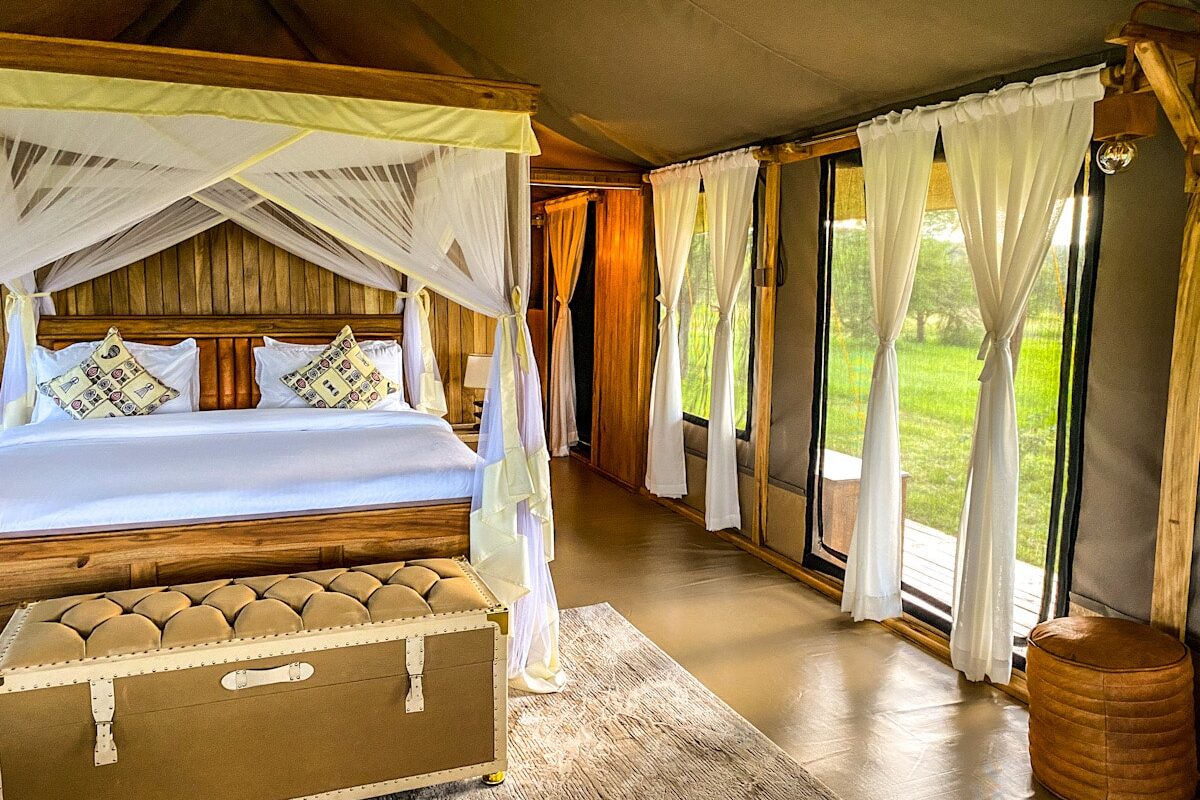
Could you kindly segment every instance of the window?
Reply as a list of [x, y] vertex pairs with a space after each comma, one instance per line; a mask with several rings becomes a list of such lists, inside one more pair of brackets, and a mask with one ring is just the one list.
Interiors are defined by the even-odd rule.
[[[705, 217], [705, 194], [701, 192], [680, 303], [680, 348], [683, 408], [685, 418], [696, 424], [707, 425], [710, 408], [712, 355], [718, 312], [709, 251], [710, 239]], [[749, 428], [749, 404], [752, 364], [751, 356], [754, 324], [753, 271], [755, 255], [753, 224], [747, 238], [744, 275], [736, 299], [732, 319], [734, 358], [734, 419], [739, 435], [745, 437]]]
[[[977, 350], [984, 335], [946, 163], [940, 158], [934, 161], [910, 306], [897, 346], [899, 366], [901, 459], [906, 476], [902, 574], [906, 600], [945, 622], [952, 597], [955, 554], [979, 384]], [[1072, 420], [1072, 376], [1086, 353], [1074, 343], [1081, 295], [1092, 262], [1084, 258], [1094, 237], [1085, 169], [1074, 198], [1064, 207], [1014, 345], [1016, 401], [1020, 436], [1020, 473], [1015, 620], [1018, 637], [1038, 621], [1044, 602], [1048, 549], [1053, 553], [1063, 508], [1068, 429]], [[814, 525], [809, 552], [834, 565], [843, 565], [854, 526], [854, 503], [841, 502], [847, 490], [855, 494], [876, 339], [871, 327], [871, 298], [863, 175], [859, 153], [850, 153], [826, 161], [823, 292], [826, 303], [821, 331], [826, 347], [817, 382], [823, 389], [823, 405], [815, 432]]]

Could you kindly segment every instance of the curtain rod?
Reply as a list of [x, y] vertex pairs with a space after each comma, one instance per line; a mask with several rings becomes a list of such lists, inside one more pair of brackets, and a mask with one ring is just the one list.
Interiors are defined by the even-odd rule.
[[[756, 158], [765, 163], [790, 163], [858, 149], [857, 124], [845, 126], [813, 136], [775, 144], [757, 146], [751, 149]], [[1125, 65], [1117, 64], [1102, 68], [1099, 73], [1102, 84], [1109, 92], [1121, 90]], [[1135, 79], [1135, 92], [1148, 91], [1150, 85], [1140, 73]], [[649, 182], [648, 172], [643, 178], [643, 182]], [[731, 152], [745, 148], [734, 148]]]
[[[850, 151], [858, 148], [857, 125], [841, 127], [814, 137], [758, 147], [753, 151], [756, 158], [767, 163], [789, 163], [827, 155]], [[1103, 67], [1099, 72], [1101, 83], [1107, 91], [1120, 91], [1124, 73], [1124, 64]], [[1135, 91], [1146, 91], [1150, 86], [1140, 74]]]
[[537, 201], [532, 204], [531, 225], [535, 227], [545, 227], [547, 216], [547, 206], [566, 201], [582, 196], [589, 202], [597, 202], [600, 198], [600, 193], [594, 190], [576, 192], [558, 197]]

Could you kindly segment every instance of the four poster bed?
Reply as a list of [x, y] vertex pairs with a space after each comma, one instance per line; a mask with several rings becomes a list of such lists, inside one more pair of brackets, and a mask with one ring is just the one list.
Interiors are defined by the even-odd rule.
[[[23, 600], [242, 574], [288, 572], [407, 557], [469, 553], [475, 567], [512, 611], [509, 680], [519, 688], [554, 692], [564, 680], [557, 662], [557, 606], [547, 565], [554, 547], [540, 388], [525, 318], [529, 278], [529, 154], [538, 152], [530, 124], [533, 87], [145, 48], [0, 35], [0, 281], [6, 290], [7, 349], [0, 397], [5, 429], [0, 435], [0, 616]], [[109, 272], [227, 219], [346, 278], [408, 298], [402, 317], [55, 318], [50, 293]], [[493, 362], [476, 456], [440, 418], [446, 408], [429, 337], [428, 290], [497, 320]], [[136, 360], [156, 345], [194, 348], [197, 367], [192, 390], [160, 382]], [[305, 344], [317, 351], [311, 361], [267, 380], [264, 358]], [[103, 381], [131, 373], [152, 382], [120, 393]], [[92, 417], [74, 394], [78, 384], [109, 412]], [[365, 356], [372, 344], [405, 344], [379, 351], [395, 373]], [[80, 357], [44, 374], [44, 364], [79, 349]], [[161, 401], [136, 403], [129, 390], [161, 392]], [[103, 365], [116, 353], [131, 357], [124, 371]], [[355, 404], [331, 406], [328, 391]], [[48, 398], [64, 415], [41, 410]], [[185, 83], [195, 75], [217, 85]]]
[[[73, 423], [45, 433], [39, 425], [22, 426], [22, 447], [15, 436], [0, 437], [0, 472], [12, 476], [0, 490], [0, 617], [7, 618], [18, 603], [70, 593], [215, 579], [232, 570], [248, 575], [347, 566], [378, 561], [467, 555], [473, 456], [441, 423], [420, 424], [421, 462], [401, 471], [382, 469], [374, 461], [356, 462], [352, 482], [296, 464], [305, 442], [294, 429], [312, 430], [316, 411], [274, 420], [275, 431], [266, 431], [252, 410], [260, 400], [252, 353], [266, 335], [288, 343], [317, 344], [328, 341], [346, 324], [363, 340], [401, 340], [401, 326], [395, 316], [327, 316], [286, 317], [44, 317], [39, 324], [39, 344], [52, 350], [99, 339], [113, 326], [133, 341], [164, 346], [194, 337], [200, 350], [200, 411], [247, 411], [221, 425], [195, 425], [191, 414], [166, 415], [153, 421], [168, 426], [147, 440], [139, 418], [107, 452], [141, 457], [182, 452], [172, 463], [169, 485], [148, 486], [135, 460], [122, 471], [103, 466], [100, 475], [77, 471], [65, 492], [75, 501], [63, 513], [61, 497], [42, 497], [34, 488], [50, 464], [104, 447], [87, 436], [94, 432]], [[378, 415], [360, 414], [351, 420], [336, 418], [326, 436], [390, 437], [401, 448], [412, 444], [412, 426], [379, 425]], [[124, 488], [101, 507], [103, 482]], [[274, 485], [268, 493], [261, 484], [264, 472]], [[269, 460], [260, 452], [278, 441]], [[219, 477], [204, 485], [205, 474]]]

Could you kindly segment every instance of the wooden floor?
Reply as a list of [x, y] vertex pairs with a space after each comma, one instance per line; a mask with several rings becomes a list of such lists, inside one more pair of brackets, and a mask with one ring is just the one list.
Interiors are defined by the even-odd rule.
[[[903, 580], [905, 584], [948, 603], [952, 596], [957, 542], [955, 537], [911, 520], [905, 520], [903, 563]], [[1014, 635], [1025, 637], [1039, 619], [1044, 574], [1041, 568], [1019, 561], [1016, 565], [1014, 592]]]
[[670, 511], [609, 482], [570, 459], [555, 459], [552, 468], [557, 532], [557, 559], [552, 566], [561, 607], [607, 602], [831, 788], [843, 800], [973, 800], [1051, 797], [1032, 783], [1026, 749], [1027, 713], [1024, 707], [989, 686], [968, 683], [939, 660], [872, 623], [853, 624], [832, 602]]

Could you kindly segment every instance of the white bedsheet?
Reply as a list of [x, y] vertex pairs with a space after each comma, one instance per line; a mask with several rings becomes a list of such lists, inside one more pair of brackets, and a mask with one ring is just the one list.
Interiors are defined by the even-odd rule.
[[378, 507], [471, 497], [476, 457], [444, 420], [416, 411], [378, 412], [302, 409], [248, 409], [81, 421], [53, 421], [0, 432], [0, 537], [39, 531], [83, 531]]

